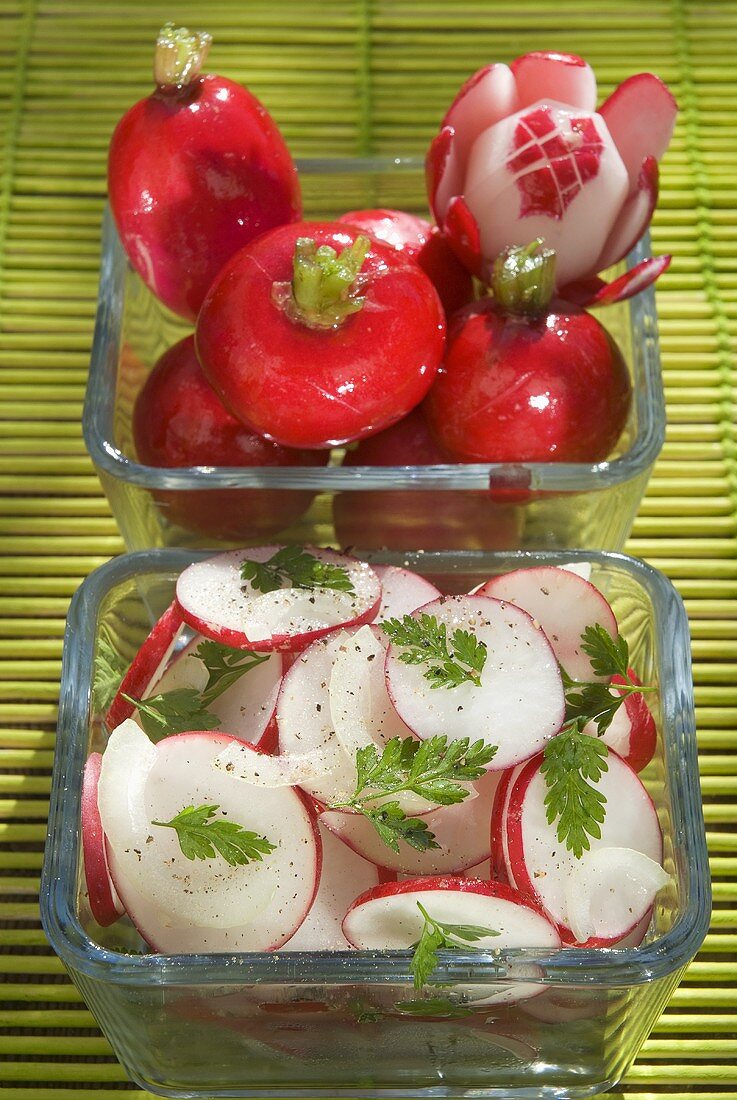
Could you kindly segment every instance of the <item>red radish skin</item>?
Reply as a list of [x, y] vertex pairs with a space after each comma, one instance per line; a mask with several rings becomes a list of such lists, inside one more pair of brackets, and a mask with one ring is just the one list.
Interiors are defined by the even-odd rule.
[[279, 130], [261, 103], [244, 87], [219, 75], [193, 75], [188, 83], [160, 83], [151, 95], [130, 108], [118, 123], [111, 140], [108, 163], [108, 195], [121, 240], [134, 267], [157, 297], [178, 315], [194, 321], [209, 288], [224, 264], [240, 249], [266, 230], [301, 217], [301, 199], [296, 169]]
[[116, 922], [125, 912], [116, 892], [109, 872], [104, 835], [97, 802], [97, 788], [102, 761], [100, 753], [91, 753], [84, 767], [81, 800], [81, 827], [84, 868], [90, 910], [95, 921], [103, 928]]
[[[657, 728], [645, 697], [641, 692], [627, 696], [617, 712], [611, 724], [602, 737], [603, 741], [618, 753], [633, 770], [639, 773], [649, 764], [655, 753], [657, 742]], [[612, 677], [611, 688], [628, 684], [641, 685], [641, 681], [633, 669], [628, 669], [629, 681], [618, 675]], [[593, 723], [587, 723], [583, 732], [596, 736], [596, 729]]]
[[[468, 549], [514, 549], [520, 544], [521, 516], [518, 510], [508, 504], [495, 501], [490, 494], [482, 491], [455, 489], [451, 491], [419, 490], [369, 490], [345, 491], [334, 496], [333, 512], [336, 535], [342, 545], [403, 550], [410, 546], [421, 546], [427, 550]], [[421, 409], [416, 409], [397, 424], [360, 442], [346, 453], [342, 466], [412, 466], [445, 465], [452, 461], [433, 439]]]
[[495, 880], [515, 886], [508, 873], [508, 862], [505, 849], [504, 836], [506, 821], [506, 815], [512, 784], [522, 765], [501, 772], [499, 783], [497, 787], [492, 808], [490, 827], [490, 843], [491, 855], [490, 859], [491, 875]]
[[492, 299], [486, 298], [459, 312], [450, 331], [444, 364], [423, 407], [431, 430], [439, 445], [459, 462], [599, 462], [612, 453], [625, 426], [631, 402], [631, 387], [626, 363], [612, 338], [594, 317], [578, 307], [557, 300], [540, 318], [520, 320], [504, 313]]
[[474, 297], [473, 281], [469, 273], [458, 260], [439, 230], [424, 218], [398, 210], [381, 208], [346, 212], [337, 219], [340, 223], [347, 223], [376, 240], [382, 241], [415, 260], [432, 281], [439, 295], [445, 313], [448, 318], [461, 307], [469, 303]]
[[[280, 547], [268, 546], [228, 552], [187, 567], [179, 577], [176, 588], [176, 603], [184, 620], [199, 633], [234, 649], [252, 649], [260, 651], [303, 649], [313, 641], [344, 626], [358, 626], [373, 620], [380, 604], [381, 588], [378, 579], [368, 565], [348, 556], [318, 548], [304, 548], [322, 561], [348, 569], [356, 594], [345, 601], [336, 601], [329, 615], [336, 621], [326, 622], [331, 593], [321, 589], [312, 592], [292, 589], [280, 589], [285, 609], [275, 621], [280, 624], [271, 634], [266, 631], [268, 624], [255, 619], [255, 636], [245, 631], [251, 596], [260, 596], [240, 576], [240, 565], [245, 559], [260, 562], [268, 561]], [[326, 598], [320, 615], [314, 612], [310, 621], [297, 609], [290, 619], [291, 594], [295, 593], [313, 605], [320, 594]]]
[[360, 234], [345, 224], [307, 222], [282, 227], [265, 234], [235, 256], [220, 274], [206, 297], [196, 327], [197, 352], [207, 377], [230, 410], [250, 428], [284, 446], [321, 449], [370, 435], [401, 419], [425, 397], [443, 357], [445, 325], [443, 311], [432, 283], [419, 267], [385, 244], [370, 242], [359, 273], [361, 308], [328, 328], [310, 327], [300, 319], [293, 319], [275, 300], [275, 287], [292, 285], [296, 242], [304, 238], [342, 254], [347, 247], [360, 244]]
[[[557, 893], [551, 891], [550, 882], [562, 883], [566, 865], [575, 859], [555, 837], [555, 824], [546, 826], [543, 802], [546, 788], [540, 769], [543, 757], [540, 753], [525, 764], [514, 782], [509, 798], [506, 820], [509, 871], [521, 892], [541, 905], [555, 923], [565, 944], [583, 947], [611, 947], [635, 929], [642, 915], [638, 914], [631, 927], [609, 937], [592, 937], [584, 943], [578, 943], [565, 922]], [[628, 846], [635, 847], [657, 862], [662, 862], [662, 835], [652, 800], [630, 767], [610, 749], [607, 758], [609, 769], [595, 786], [607, 789], [606, 817], [601, 828], [601, 840], [591, 839], [591, 849], [621, 844], [623, 837], [632, 842]], [[529, 852], [525, 844], [525, 810], [534, 812], [528, 823], [528, 835], [549, 846], [554, 853], [550, 858], [540, 859], [540, 866], [528, 863]], [[612, 777], [621, 784], [618, 798], [611, 797], [613, 790]], [[627, 810], [625, 794], [629, 800], [637, 803], [636, 809]], [[552, 879], [553, 871], [562, 867], [563, 871]]]
[[144, 698], [152, 683], [156, 681], [162, 673], [172, 653], [184, 621], [175, 600], [154, 625], [150, 633], [141, 646], [124, 677], [105, 718], [108, 728], [113, 729], [133, 714], [136, 707], [122, 696], [126, 694], [136, 699]]
[[[135, 402], [132, 425], [138, 461], [157, 468], [208, 466], [241, 468], [319, 466], [327, 463], [329, 452], [287, 449], [261, 438], [230, 414], [204, 376], [195, 351], [192, 334], [167, 350], [155, 364]], [[168, 521], [211, 538], [255, 540], [273, 535], [297, 520], [308, 507], [315, 494], [297, 490], [241, 489], [196, 490], [155, 490], [154, 497]]]

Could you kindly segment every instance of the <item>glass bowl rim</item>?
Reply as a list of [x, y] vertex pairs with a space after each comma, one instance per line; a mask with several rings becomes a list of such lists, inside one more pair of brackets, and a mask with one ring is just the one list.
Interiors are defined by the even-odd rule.
[[[185, 565], [211, 553], [182, 549], [155, 549], [122, 555], [99, 567], [84, 580], [71, 601], [65, 633], [59, 723], [40, 896], [42, 926], [53, 948], [70, 969], [96, 979], [125, 984], [294, 984], [411, 983], [408, 951], [294, 952], [175, 955], [122, 953], [99, 946], [84, 931], [76, 911], [82, 769], [87, 751], [93, 651], [99, 605], [113, 586], [146, 573], [175, 574]], [[537, 981], [556, 987], [584, 985], [615, 987], [645, 984], [678, 971], [696, 954], [708, 930], [711, 908], [711, 887], [699, 780], [688, 624], [683, 603], [668, 578], [645, 563], [619, 552], [565, 550], [499, 552], [467, 551], [361, 555], [372, 561], [419, 560], [439, 565], [456, 560], [483, 568], [487, 563], [508, 568], [576, 561], [618, 567], [637, 581], [651, 599], [655, 611], [653, 631], [668, 644], [660, 644], [660, 687], [664, 718], [664, 754], [672, 792], [674, 850], [678, 859], [683, 902], [673, 927], [651, 943], [628, 949], [511, 949], [487, 953], [458, 951], [436, 971], [436, 979], [448, 982]]]
[[[121, 332], [127, 262], [108, 205], [103, 220], [99, 292], [89, 374], [82, 419], [84, 441], [95, 466], [112, 478], [151, 489], [210, 490], [230, 488], [289, 488], [334, 491], [369, 490], [506, 489], [519, 487], [564, 492], [604, 489], [631, 480], [651, 467], [661, 450], [665, 435], [665, 404], [658, 346], [654, 287], [649, 288], [629, 301], [630, 326], [636, 330], [649, 324], [649, 341], [636, 360], [633, 394], [637, 412], [638, 431], [627, 452], [611, 460], [597, 463], [477, 463], [424, 466], [288, 467], [235, 467], [207, 466], [159, 468], [142, 464], [125, 455], [114, 442], [114, 420], [119, 347]], [[402, 172], [423, 170], [425, 161], [418, 157], [345, 158], [301, 158], [296, 162], [301, 173], [331, 175], [355, 172]], [[650, 255], [650, 238], [647, 232], [627, 258], [628, 269]]]

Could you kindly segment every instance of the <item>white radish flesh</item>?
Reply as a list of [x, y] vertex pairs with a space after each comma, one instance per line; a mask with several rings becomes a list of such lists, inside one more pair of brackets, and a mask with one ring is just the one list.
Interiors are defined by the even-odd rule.
[[589, 657], [581, 648], [581, 635], [587, 626], [600, 625], [615, 639], [618, 634], [617, 622], [612, 609], [599, 591], [589, 582], [570, 570], [551, 566], [540, 566], [516, 571], [491, 579], [479, 590], [480, 594], [509, 602], [525, 610], [541, 627], [548, 638], [558, 660], [569, 676], [576, 680], [588, 681], [605, 679], [594, 674]]
[[381, 592], [380, 582], [370, 566], [346, 555], [311, 547], [305, 550], [323, 563], [344, 569], [354, 593], [323, 588], [284, 587], [264, 594], [240, 576], [243, 561], [266, 562], [280, 549], [277, 545], [227, 552], [191, 565], [183, 571], [177, 582], [176, 597], [182, 616], [194, 629], [208, 637], [232, 647], [262, 650], [302, 648], [311, 641], [341, 626], [358, 625], [372, 619], [378, 609]]
[[303, 923], [283, 947], [284, 951], [344, 951], [352, 949], [342, 932], [342, 921], [347, 909], [358, 896], [378, 884], [381, 879], [378, 868], [352, 851], [331, 834], [325, 827], [319, 826], [323, 853], [323, 864], [318, 890], [311, 908]]
[[102, 760], [100, 753], [92, 753], [85, 764], [81, 800], [81, 827], [84, 869], [90, 910], [95, 921], [103, 927], [111, 925], [123, 915], [125, 911], [116, 892], [110, 876], [106, 853], [105, 838], [98, 807], [98, 783]]
[[135, 699], [141, 699], [150, 691], [151, 685], [160, 678], [174, 650], [183, 625], [182, 616], [174, 601], [154, 625], [151, 631], [142, 644], [124, 677], [107, 713], [105, 720], [109, 729], [113, 729], [132, 716], [136, 707], [123, 694]]
[[373, 569], [381, 581], [382, 593], [380, 608], [374, 622], [379, 623], [395, 617], [400, 619], [405, 615], [438, 598], [441, 594], [437, 588], [424, 578], [410, 570], [394, 566], [374, 565]]
[[393, 871], [416, 875], [428, 875], [463, 871], [489, 858], [490, 854], [489, 819], [500, 772], [489, 772], [473, 785], [478, 797], [450, 806], [442, 806], [422, 816], [440, 848], [419, 852], [402, 841], [399, 842], [399, 852], [395, 852], [382, 841], [371, 822], [362, 815], [340, 811], [324, 811], [319, 820], [354, 851], [377, 865]]
[[[243, 783], [212, 767], [212, 762], [234, 739], [209, 733], [184, 734], [168, 738], [153, 748], [143, 733], [121, 728], [115, 731], [104, 756], [100, 785], [100, 811], [109, 846], [111, 874], [126, 909], [142, 936], [158, 951], [177, 953], [276, 949], [293, 933], [308, 911], [316, 890], [321, 854], [314, 820], [304, 801], [292, 789], [267, 790], [251, 787], [245, 798]], [[276, 848], [260, 860], [232, 867], [221, 857], [190, 860], [183, 855], [175, 830], [152, 822], [172, 820], [185, 806], [217, 805], [216, 815], [268, 839]]]
[[[522, 891], [537, 900], [559, 927], [564, 940], [569, 943], [579, 943], [569, 925], [566, 895], [569, 877], [578, 873], [578, 860], [557, 837], [557, 822], [548, 823], [545, 802], [547, 787], [540, 766], [540, 757], [528, 762], [517, 777], [510, 796], [506, 819], [508, 865], [513, 879]], [[662, 837], [656, 812], [651, 799], [634, 771], [613, 752], [607, 754], [607, 771], [593, 784], [605, 797], [605, 815], [600, 838], [590, 837], [590, 851], [595, 852], [603, 848], [630, 848], [642, 853], [657, 863], [662, 862]], [[607, 946], [611, 939], [620, 939], [630, 929], [624, 928], [615, 936], [600, 936], [587, 946]], [[643, 913], [633, 914], [631, 927], [638, 922]], [[591, 906], [598, 907], [598, 899]]]
[[568, 924], [577, 942], [583, 943], [593, 939], [619, 940], [651, 910], [656, 894], [672, 880], [659, 863], [633, 848], [601, 847], [584, 853], [574, 865], [565, 885], [565, 901]]
[[296, 755], [271, 755], [263, 753], [254, 754], [250, 746], [243, 743], [231, 743], [213, 759], [213, 767], [223, 770], [230, 776], [253, 786], [272, 789], [300, 785], [327, 777], [335, 763], [335, 754], [328, 750], [317, 750], [311, 753]]
[[[253, 745], [259, 745], [267, 732], [274, 714], [282, 676], [282, 657], [280, 653], [271, 653], [266, 660], [252, 667], [220, 695], [207, 704], [207, 709], [221, 721], [217, 731], [227, 733]], [[198, 648], [205, 639], [197, 634], [170, 663], [161, 676], [145, 694], [143, 698], [185, 688], [192, 688], [202, 693], [208, 683], [208, 672], [205, 664], [197, 654]], [[241, 655], [240, 651], [232, 652]]]
[[559, 730], [564, 718], [564, 696], [558, 665], [547, 638], [524, 610], [483, 596], [448, 596], [425, 606], [420, 613], [431, 616], [446, 626], [449, 647], [456, 629], [466, 630], [487, 646], [487, 655], [479, 686], [469, 681], [450, 688], [434, 688], [424, 675], [429, 662], [410, 665], [402, 660], [403, 647], [391, 643], [387, 652], [386, 675], [390, 696], [400, 717], [422, 739], [444, 734], [451, 740], [467, 737], [498, 746], [490, 767], [495, 770], [507, 768], [535, 754]]

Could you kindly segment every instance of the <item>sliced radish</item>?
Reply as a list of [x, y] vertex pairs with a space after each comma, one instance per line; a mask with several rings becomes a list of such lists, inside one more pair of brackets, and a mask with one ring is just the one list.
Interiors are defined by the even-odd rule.
[[343, 951], [351, 948], [342, 931], [342, 922], [346, 911], [356, 897], [380, 883], [379, 869], [352, 851], [331, 834], [324, 826], [319, 826], [323, 853], [323, 864], [318, 890], [311, 908], [306, 918], [299, 928], [283, 947], [284, 951]]
[[[561, 943], [558, 933], [546, 916], [534, 905], [508, 886], [496, 882], [433, 876], [401, 882], [387, 883], [370, 890], [356, 900], [346, 914], [343, 924], [343, 931], [347, 939], [360, 950], [407, 949], [418, 941], [425, 921], [417, 903], [422, 905], [431, 917], [445, 923], [474, 925], [496, 931], [499, 935], [482, 937], [468, 945], [469, 949], [490, 952], [512, 948], [559, 948]], [[493, 985], [454, 987], [454, 991], [466, 993], [473, 1006], [516, 1002], [539, 993], [545, 987], [537, 983], [501, 980]]]
[[659, 161], [667, 150], [674, 129], [678, 108], [675, 99], [665, 84], [651, 73], [639, 73], [625, 80], [600, 107], [599, 112], [604, 119], [628, 172], [631, 192], [636, 189], [641, 166], [645, 158], [651, 156]]
[[583, 59], [575, 55], [544, 52], [531, 52], [513, 61], [510, 67], [516, 84], [519, 100], [519, 108], [530, 106], [544, 99], [551, 99], [590, 112], [596, 111], [597, 86], [594, 72]]
[[[320, 871], [321, 851], [315, 821], [307, 803], [293, 789], [265, 790], [251, 786], [245, 798], [243, 783], [212, 767], [213, 760], [235, 739], [213, 733], [190, 733], [170, 737], [153, 746], [133, 722], [128, 722], [114, 731], [104, 756], [99, 786], [100, 813], [107, 839], [111, 875], [125, 908], [141, 934], [155, 950], [172, 953], [273, 950], [290, 937], [307, 914], [315, 893]], [[171, 820], [186, 806], [215, 805], [218, 815], [268, 839], [276, 848], [260, 860], [232, 867], [221, 857], [191, 860], [183, 855], [175, 830], [152, 823]]]
[[[645, 768], [654, 755], [657, 742], [657, 728], [643, 693], [628, 695], [615, 714], [613, 720], [601, 738], [608, 746], [616, 751], [634, 771], [639, 772]], [[611, 694], [616, 695], [618, 686], [626, 685], [628, 681], [616, 674], [611, 680]], [[598, 736], [596, 724], [592, 721], [584, 726], [583, 732], [593, 736]], [[629, 669], [629, 683], [640, 686], [641, 682], [634, 671]]]
[[[557, 924], [565, 943], [579, 943], [571, 927], [567, 899], [570, 876], [580, 874], [579, 861], [557, 838], [557, 823], [548, 824], [545, 803], [547, 787], [540, 769], [542, 754], [526, 763], [514, 783], [509, 800], [506, 821], [509, 869], [519, 889], [537, 901]], [[614, 848], [634, 849], [657, 863], [662, 863], [662, 838], [656, 811], [650, 797], [634, 771], [610, 750], [607, 756], [608, 769], [594, 785], [605, 797], [605, 815], [600, 838], [590, 838], [591, 852]], [[643, 911], [632, 911], [630, 924], [620, 928], [606, 927], [602, 933], [585, 941], [585, 946], [608, 946], [627, 935], [643, 916]], [[601, 897], [596, 890], [596, 883], [592, 881], [592, 911], [598, 913], [600, 904], [605, 911], [610, 898], [607, 885]], [[612, 903], [612, 912], [618, 911]]]
[[272, 755], [262, 752], [254, 754], [250, 745], [240, 742], [229, 744], [213, 761], [213, 766], [226, 772], [231, 776], [254, 786], [271, 789], [301, 785], [327, 776], [335, 765], [335, 754], [330, 750], [316, 750], [310, 753], [295, 755]]
[[494, 63], [483, 68], [471, 76], [460, 89], [442, 121], [442, 127], [449, 126], [455, 131], [457, 144], [456, 151], [461, 171], [465, 170], [471, 148], [477, 137], [485, 130], [519, 109], [517, 88], [510, 68], [506, 64]]
[[567, 570], [576, 574], [586, 581], [591, 581], [592, 567], [590, 562], [570, 562], [559, 565], [558, 568]]
[[635, 189], [631, 191], [617, 217], [595, 266], [595, 270], [600, 271], [622, 260], [640, 239], [648, 228], [657, 203], [659, 187], [659, 169], [657, 159], [652, 156], [646, 156], [641, 165]]
[[510, 602], [526, 611], [540, 626], [549, 640], [556, 657], [569, 676], [576, 680], [588, 681], [605, 679], [594, 674], [589, 657], [581, 649], [581, 635], [586, 627], [599, 624], [614, 638], [619, 633], [613, 610], [596, 587], [570, 570], [551, 566], [537, 566], [532, 568], [517, 570], [491, 579], [479, 590], [479, 594]]
[[406, 664], [402, 659], [405, 648], [392, 643], [387, 651], [386, 676], [390, 696], [400, 717], [422, 739], [444, 734], [451, 740], [469, 736], [499, 747], [489, 767], [501, 770], [532, 756], [559, 730], [564, 718], [564, 698], [559, 669], [549, 641], [524, 610], [485, 596], [447, 596], [424, 606], [420, 612], [446, 625], [449, 644], [456, 629], [468, 631], [487, 646], [487, 656], [478, 687], [470, 681], [451, 688], [433, 688], [424, 675], [428, 664]]
[[84, 867], [90, 910], [95, 921], [103, 927], [111, 925], [125, 913], [110, 876], [105, 847], [105, 838], [99, 812], [97, 795], [102, 759], [100, 753], [91, 753], [84, 767], [81, 800], [81, 830]]
[[124, 693], [134, 698], [139, 699], [149, 692], [151, 685], [159, 679], [174, 650], [183, 625], [183, 619], [175, 601], [167, 609], [156, 623], [138, 651], [123, 679], [107, 713], [105, 720], [109, 729], [113, 729], [134, 714], [135, 706], [123, 697]]
[[583, 943], [601, 940], [619, 940], [650, 912], [657, 893], [672, 881], [662, 865], [636, 849], [617, 847], [600, 847], [584, 853], [574, 865], [565, 883], [565, 901], [568, 924], [577, 942]]
[[[219, 732], [228, 733], [250, 744], [260, 746], [274, 716], [277, 698], [282, 676], [282, 657], [280, 653], [271, 653], [265, 661], [252, 667], [233, 684], [209, 704], [207, 709], [220, 720]], [[145, 693], [144, 698], [184, 688], [193, 688], [201, 692], [205, 689], [208, 679], [208, 672], [205, 664], [197, 654], [200, 644], [205, 640], [202, 635], [196, 635], [170, 663], [161, 676]]]
[[441, 595], [440, 591], [426, 579], [410, 570], [394, 566], [374, 565], [373, 567], [382, 584], [382, 595], [379, 611], [374, 622], [379, 623], [393, 617], [401, 618]]
[[489, 820], [500, 772], [489, 772], [474, 785], [479, 797], [450, 806], [443, 806], [422, 816], [441, 848], [420, 852], [400, 841], [398, 854], [383, 843], [371, 822], [361, 815], [328, 810], [320, 814], [320, 821], [346, 844], [360, 855], [374, 863], [396, 872], [425, 875], [461, 872], [490, 858]]
[[302, 648], [311, 641], [341, 626], [358, 625], [372, 619], [378, 609], [381, 593], [380, 583], [370, 566], [346, 555], [311, 547], [304, 549], [322, 563], [344, 569], [353, 588], [353, 593], [323, 588], [284, 587], [268, 593], [259, 592], [250, 581], [241, 579], [241, 566], [244, 561], [267, 562], [280, 548], [275, 545], [227, 552], [189, 566], [180, 575], [176, 588], [176, 600], [183, 618], [198, 632], [232, 648], [264, 650]]
[[341, 630], [315, 642], [298, 657], [284, 678], [277, 705], [280, 752], [286, 755], [307, 755], [314, 753], [335, 753], [335, 764], [326, 778], [316, 777], [301, 783], [304, 789], [321, 802], [339, 801], [353, 793], [355, 786], [355, 753], [349, 756], [336, 735], [331, 708], [331, 686], [335, 661], [352, 647], [354, 657], [367, 676], [363, 689], [366, 696], [366, 726], [377, 746], [394, 737], [410, 737], [411, 732], [397, 715], [387, 694], [383, 670], [383, 652], [386, 642], [377, 628], [370, 628], [370, 642], [366, 633], [362, 633], [363, 648], [355, 630]]
[[499, 783], [495, 793], [490, 822], [490, 843], [491, 855], [490, 860], [491, 876], [498, 881], [507, 882], [512, 886], [516, 886], [509, 869], [509, 864], [506, 825], [506, 820], [511, 792], [515, 781], [524, 766], [520, 764], [501, 773]]
[[670, 265], [673, 256], [667, 254], [644, 259], [635, 266], [611, 282], [603, 285], [595, 293], [582, 303], [586, 307], [600, 307], [628, 300], [651, 286]]

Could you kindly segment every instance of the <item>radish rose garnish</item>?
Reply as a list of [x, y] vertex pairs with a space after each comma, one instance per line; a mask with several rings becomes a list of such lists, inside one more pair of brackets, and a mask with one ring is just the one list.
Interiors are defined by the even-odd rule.
[[[477, 276], [486, 276], [497, 254], [511, 245], [523, 245], [537, 236], [558, 253], [557, 286], [564, 297], [571, 286], [580, 305], [601, 297], [603, 285], [596, 274], [622, 259], [647, 229], [657, 200], [658, 162], [668, 147], [678, 108], [666, 85], [649, 72], [628, 78], [596, 112], [596, 81], [590, 66], [578, 56], [550, 53], [530, 53], [510, 64], [492, 64], [479, 71], [464, 84], [450, 107], [427, 155], [427, 172], [430, 202], [438, 224], [461, 261]], [[658, 276], [664, 265], [645, 261], [616, 289], [616, 300], [640, 291]]]

